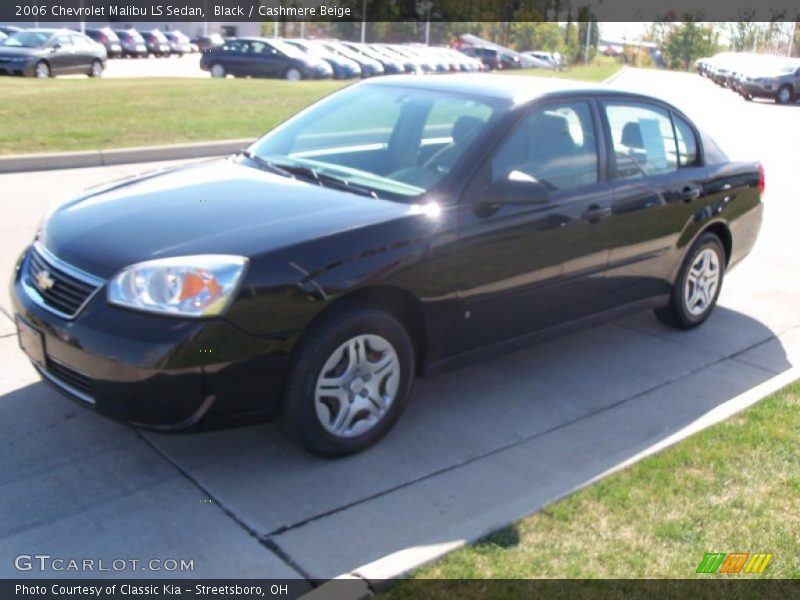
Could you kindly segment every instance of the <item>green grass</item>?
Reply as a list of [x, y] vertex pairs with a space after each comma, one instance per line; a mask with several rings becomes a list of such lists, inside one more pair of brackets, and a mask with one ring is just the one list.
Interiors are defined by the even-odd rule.
[[[14, 154], [102, 149], [240, 138], [255, 138], [314, 101], [348, 84], [344, 82], [289, 82], [276, 80], [239, 79], [233, 80], [161, 78], [119, 79], [57, 79], [44, 81], [5, 77], [0, 79], [0, 97], [4, 98], [0, 110], [0, 154]], [[538, 70], [513, 72], [520, 75], [553, 76], [599, 81], [613, 73], [609, 65], [594, 65], [557, 73]]]
[[621, 67], [618, 63], [604, 61], [598, 64], [582, 65], [575, 66], [563, 71], [551, 71], [539, 69], [527, 69], [500, 71], [504, 74], [525, 75], [571, 79], [595, 82], [601, 82], [619, 71]]
[[4, 77], [0, 81], [0, 97], [4, 98], [0, 112], [0, 154], [114, 148], [211, 140], [256, 137], [312, 102], [346, 85], [341, 82], [291, 82], [271, 80], [164, 79], [59, 79], [44, 81]]
[[411, 578], [389, 588], [388, 597], [414, 598], [426, 591], [441, 590], [443, 598], [454, 591], [443, 587], [426, 588], [425, 579], [628, 578], [753, 578], [753, 575], [696, 575], [696, 569], [706, 552], [771, 552], [775, 556], [761, 578], [800, 578], [800, 443], [800, 382], [796, 382], [750, 409], [574, 494], [472, 545], [455, 551], [437, 563], [414, 572]]

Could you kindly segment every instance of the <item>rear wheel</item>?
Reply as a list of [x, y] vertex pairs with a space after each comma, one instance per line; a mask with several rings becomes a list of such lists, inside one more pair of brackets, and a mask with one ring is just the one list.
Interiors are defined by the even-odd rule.
[[778, 90], [775, 97], [775, 102], [779, 104], [786, 104], [790, 103], [793, 99], [793, 91], [791, 85], [782, 85]]
[[210, 69], [211, 76], [217, 78], [223, 78], [227, 75], [225, 67], [219, 63], [214, 63]]
[[705, 233], [695, 242], [685, 258], [672, 292], [669, 305], [655, 310], [658, 319], [669, 326], [680, 329], [691, 329], [697, 327], [709, 317], [715, 306], [722, 286], [725, 268], [725, 251], [719, 238], [711, 233]]
[[404, 326], [389, 313], [370, 305], [354, 305], [330, 315], [308, 334], [297, 350], [287, 385], [282, 417], [286, 431], [314, 454], [327, 457], [343, 456], [364, 450], [382, 438], [397, 421], [408, 399], [415, 371], [415, 359], [412, 342]]
[[289, 68], [285, 74], [285, 78], [290, 81], [299, 81], [302, 77], [302, 73], [296, 68]]
[[92, 62], [89, 73], [89, 77], [97, 78], [102, 77], [103, 71], [103, 66], [100, 60], [96, 60]]
[[39, 61], [36, 65], [34, 69], [34, 76], [37, 78], [49, 78], [51, 75], [51, 71], [50, 67], [47, 62], [43, 61]]

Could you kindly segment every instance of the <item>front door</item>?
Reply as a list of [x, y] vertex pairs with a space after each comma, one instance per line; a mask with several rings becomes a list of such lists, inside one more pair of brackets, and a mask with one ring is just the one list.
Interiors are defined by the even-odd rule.
[[[462, 351], [545, 329], [589, 315], [602, 306], [605, 292], [603, 282], [609, 254], [609, 239], [605, 231], [612, 198], [600, 161], [601, 135], [589, 100], [565, 100], [534, 105], [518, 122], [476, 176], [462, 204], [459, 231], [459, 290], [465, 309], [461, 340]], [[510, 202], [499, 197], [496, 204], [493, 190], [506, 187], [506, 180], [518, 191]], [[531, 196], [525, 201], [524, 183], [530, 182]]]

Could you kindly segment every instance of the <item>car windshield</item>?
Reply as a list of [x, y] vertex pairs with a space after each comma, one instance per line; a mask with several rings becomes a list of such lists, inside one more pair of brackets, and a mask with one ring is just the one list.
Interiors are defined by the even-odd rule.
[[50, 37], [50, 34], [35, 32], [24, 31], [15, 33], [0, 43], [2, 45], [10, 47], [28, 47], [30, 48], [39, 47], [45, 44]]
[[375, 195], [393, 200], [408, 201], [423, 194], [446, 176], [468, 148], [472, 146], [490, 121], [498, 116], [508, 104], [504, 101], [419, 89], [412, 90], [390, 85], [371, 84], [351, 87], [331, 96], [300, 113], [253, 144], [248, 151], [263, 162], [295, 173], [302, 171], [340, 180], [347, 184], [372, 191]]
[[307, 54], [299, 48], [281, 40], [270, 39], [269, 42], [276, 49], [285, 55], [291, 58], [303, 59], [307, 59]]

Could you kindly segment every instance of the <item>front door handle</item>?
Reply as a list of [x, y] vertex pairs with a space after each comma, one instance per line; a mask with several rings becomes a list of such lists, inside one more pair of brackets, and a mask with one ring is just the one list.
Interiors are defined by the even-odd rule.
[[590, 222], [595, 223], [608, 216], [611, 215], [612, 211], [611, 207], [607, 206], [601, 206], [594, 204], [586, 209], [582, 214], [582, 218]]
[[681, 190], [680, 195], [681, 199], [685, 202], [691, 202], [696, 199], [700, 196], [702, 192], [702, 188], [700, 186], [692, 185], [687, 185]]

